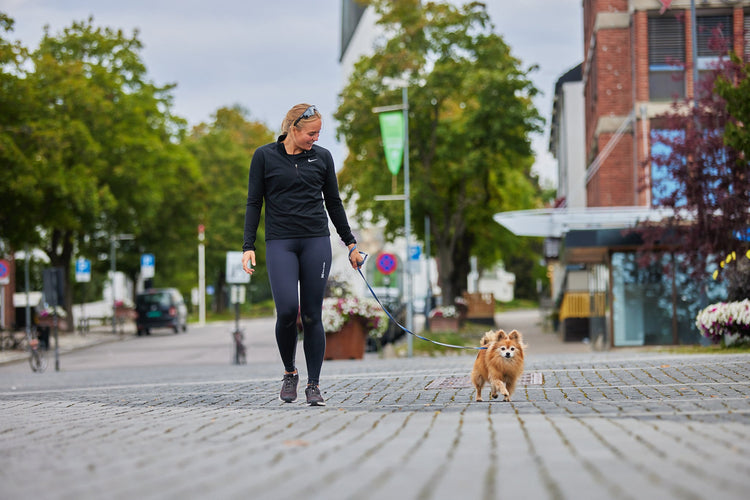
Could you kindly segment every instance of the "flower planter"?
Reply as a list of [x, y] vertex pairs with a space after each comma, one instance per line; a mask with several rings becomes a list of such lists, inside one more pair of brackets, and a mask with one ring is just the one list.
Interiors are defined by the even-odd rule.
[[339, 331], [331, 333], [326, 332], [326, 346], [324, 359], [328, 360], [343, 359], [362, 359], [364, 355], [366, 344], [367, 334], [361, 321], [357, 320], [350, 320], [345, 323]]
[[430, 322], [430, 327], [431, 331], [458, 331], [460, 327], [460, 322], [458, 317], [434, 317], [429, 320]]
[[[54, 316], [46, 316], [37, 319], [37, 326], [45, 328], [54, 328], [55, 324]], [[66, 318], [58, 317], [57, 320], [57, 324], [58, 330], [66, 331], [68, 330], [68, 326]]]

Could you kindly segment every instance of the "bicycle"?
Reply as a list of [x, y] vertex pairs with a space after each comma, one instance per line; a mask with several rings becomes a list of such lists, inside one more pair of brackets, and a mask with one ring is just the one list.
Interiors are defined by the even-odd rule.
[[29, 362], [32, 371], [38, 373], [44, 372], [47, 366], [47, 361], [46, 352], [40, 348], [40, 342], [36, 335], [35, 330], [32, 330], [31, 337], [28, 344], [30, 353]]
[[0, 340], [0, 350], [26, 350], [27, 346], [27, 338], [25, 334], [21, 334], [18, 332], [8, 331], [10, 332], [2, 332]]

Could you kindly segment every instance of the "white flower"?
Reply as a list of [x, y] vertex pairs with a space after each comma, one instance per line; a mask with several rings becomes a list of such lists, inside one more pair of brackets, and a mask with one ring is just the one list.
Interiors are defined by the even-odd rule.
[[359, 318], [364, 321], [368, 335], [380, 338], [386, 330], [388, 325], [388, 317], [378, 304], [374, 299], [350, 297], [328, 297], [323, 300], [322, 319], [324, 330], [328, 333], [338, 332], [349, 319]]
[[725, 334], [740, 334], [740, 336], [750, 336], [750, 300], [746, 299], [739, 302], [722, 303], [723, 302], [710, 305], [698, 313], [695, 324], [704, 336], [711, 339], [715, 342], [719, 342]]
[[437, 317], [452, 318], [458, 317], [458, 312], [456, 306], [441, 306], [435, 308], [430, 311], [430, 317], [433, 318]]

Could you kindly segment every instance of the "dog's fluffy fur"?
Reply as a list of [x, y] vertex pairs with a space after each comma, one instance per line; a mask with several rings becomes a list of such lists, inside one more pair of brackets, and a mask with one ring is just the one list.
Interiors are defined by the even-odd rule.
[[526, 346], [523, 342], [522, 334], [514, 329], [509, 334], [502, 330], [491, 331], [485, 333], [480, 344], [487, 349], [480, 350], [475, 361], [471, 375], [471, 379], [476, 391], [476, 401], [482, 401], [481, 392], [485, 382], [489, 382], [491, 398], [497, 398], [499, 393], [503, 395], [503, 401], [510, 401], [510, 397], [513, 393], [517, 382], [523, 372], [524, 362], [524, 350]]

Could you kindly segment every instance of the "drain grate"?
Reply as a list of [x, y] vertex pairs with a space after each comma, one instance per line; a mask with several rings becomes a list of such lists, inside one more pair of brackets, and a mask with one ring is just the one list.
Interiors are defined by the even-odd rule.
[[[428, 384], [425, 389], [429, 390], [432, 389], [468, 388], [474, 387], [469, 376], [463, 376], [461, 377], [443, 377], [437, 378]], [[518, 385], [543, 385], [543, 375], [539, 372], [526, 372], [521, 375]]]

